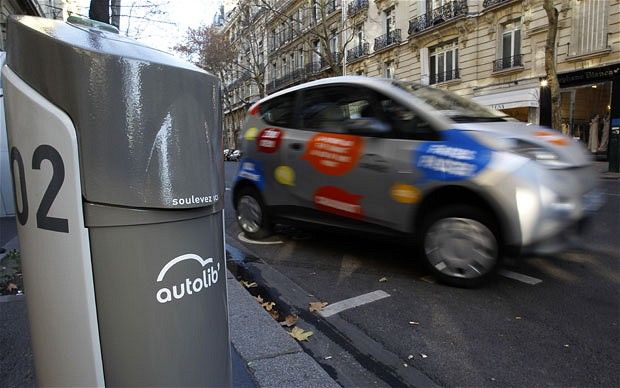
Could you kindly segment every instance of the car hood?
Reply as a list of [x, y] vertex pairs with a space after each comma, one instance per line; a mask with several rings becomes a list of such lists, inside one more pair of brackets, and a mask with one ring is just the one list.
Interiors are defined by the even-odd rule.
[[581, 142], [552, 129], [551, 128], [519, 122], [490, 122], [486, 123], [471, 123], [455, 124], [454, 127], [461, 130], [477, 132], [487, 139], [493, 144], [510, 144], [504, 139], [516, 139], [526, 141], [551, 150], [555, 152], [559, 156], [562, 161], [572, 167], [584, 166], [592, 163], [592, 157]]

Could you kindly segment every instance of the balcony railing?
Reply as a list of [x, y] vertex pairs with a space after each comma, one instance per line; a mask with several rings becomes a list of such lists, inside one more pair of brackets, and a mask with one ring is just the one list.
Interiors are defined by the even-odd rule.
[[368, 0], [355, 0], [347, 6], [347, 15], [348, 17], [352, 17], [364, 10], [366, 10], [369, 8], [369, 4]]
[[386, 48], [401, 41], [401, 29], [395, 29], [385, 34], [375, 38], [374, 47], [375, 52]]
[[341, 54], [338, 52], [333, 52], [329, 55], [331, 55], [331, 64], [330, 61], [326, 58], [322, 57], [320, 61], [320, 63], [321, 69], [322, 69], [332, 65], [330, 64], [338, 65], [341, 59]]
[[431, 74], [429, 78], [429, 82], [431, 85], [448, 81], [455, 79], [456, 79], [460, 78], [459, 69], [454, 69], [445, 72], [439, 73]]
[[311, 75], [319, 73], [322, 67], [320, 61], [314, 61], [314, 62], [307, 63], [305, 68], [306, 72], [307, 75]]
[[493, 63], [493, 71], [495, 72], [507, 69], [519, 67], [523, 67], [523, 54], [507, 57], [496, 60]]
[[347, 62], [351, 62], [356, 60], [369, 54], [369, 43], [363, 43], [351, 49], [347, 50]]
[[326, 15], [329, 15], [339, 9], [340, 9], [341, 1], [342, 0], [329, 0], [327, 4], [326, 5]]
[[484, 0], [483, 3], [483, 8], [485, 9], [502, 3], [506, 3], [514, 0]]
[[414, 18], [409, 21], [408, 35], [413, 35], [435, 26], [467, 14], [468, 9], [466, 0], [457, 0], [450, 2], [443, 5]]

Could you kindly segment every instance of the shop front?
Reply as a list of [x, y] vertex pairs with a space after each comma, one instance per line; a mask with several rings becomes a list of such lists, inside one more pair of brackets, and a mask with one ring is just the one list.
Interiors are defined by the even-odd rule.
[[538, 123], [539, 93], [539, 88], [527, 88], [525, 89], [496, 91], [486, 94], [473, 97], [472, 100], [480, 104], [502, 112], [520, 121], [525, 122]]
[[[557, 74], [560, 87], [561, 132], [583, 142], [587, 149], [599, 159], [607, 159], [612, 112], [620, 108], [620, 98], [613, 96], [618, 95], [617, 91], [620, 87], [620, 63], [597, 68], [585, 69], [567, 73]], [[551, 126], [550, 92], [544, 86], [541, 90], [541, 124]]]

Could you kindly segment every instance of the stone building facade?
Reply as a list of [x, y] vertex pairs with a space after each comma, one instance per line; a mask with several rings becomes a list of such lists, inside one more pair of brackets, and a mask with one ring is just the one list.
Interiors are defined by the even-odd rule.
[[[342, 74], [392, 78], [417, 82], [453, 91], [526, 122], [550, 124], [550, 96], [545, 84], [545, 48], [548, 25], [542, 0], [285, 0], [272, 2], [264, 17], [251, 22], [247, 28], [259, 28], [263, 31], [265, 67], [265, 92], [271, 93], [293, 85], [317, 78]], [[596, 116], [605, 117], [614, 105], [620, 105], [620, 0], [555, 0], [554, 4], [559, 12], [556, 61], [561, 86], [563, 130], [580, 137], [578, 128]], [[334, 33], [327, 40], [318, 38], [316, 28]], [[325, 53], [334, 57], [336, 61], [325, 61]], [[245, 0], [261, 4], [263, 0]], [[244, 39], [243, 32], [237, 39]]]

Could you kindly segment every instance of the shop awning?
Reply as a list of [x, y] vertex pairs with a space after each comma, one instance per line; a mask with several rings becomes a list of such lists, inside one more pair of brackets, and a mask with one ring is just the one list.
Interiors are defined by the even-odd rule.
[[504, 109], [524, 107], [539, 107], [539, 88], [528, 88], [530, 89], [514, 90], [480, 96], [473, 97], [472, 100], [480, 104], [499, 110]]

